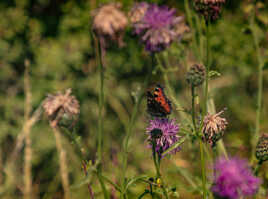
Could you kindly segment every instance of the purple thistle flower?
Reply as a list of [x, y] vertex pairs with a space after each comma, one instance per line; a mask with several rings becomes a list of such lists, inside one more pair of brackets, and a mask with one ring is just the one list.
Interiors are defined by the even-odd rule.
[[150, 4], [149, 6], [145, 3], [141, 3], [139, 7], [144, 7], [146, 11], [143, 17], [140, 18], [140, 20], [133, 24], [134, 28], [136, 34], [140, 36], [143, 43], [145, 43], [145, 50], [152, 52], [158, 52], [163, 50], [171, 44], [174, 40], [179, 39], [184, 32], [178, 32], [178, 26], [182, 26], [185, 24], [181, 24], [184, 18], [182, 16], [178, 17], [175, 16], [176, 9], [170, 9], [166, 6], [162, 6], [160, 7], [155, 4]]
[[246, 160], [242, 160], [238, 158], [233, 158], [229, 160], [223, 159], [225, 158], [221, 158], [216, 161], [214, 168], [216, 173], [214, 185], [212, 188], [212, 190], [216, 195], [224, 198], [235, 199], [245, 196], [249, 196], [254, 195], [257, 191], [261, 183], [260, 179], [254, 176]]
[[[180, 139], [180, 136], [178, 135], [177, 134], [179, 130], [179, 126], [174, 119], [169, 120], [168, 118], [156, 118], [152, 120], [150, 120], [150, 125], [146, 128], [146, 132], [148, 135], [147, 141], [148, 140], [150, 144], [150, 149], [152, 146], [152, 140], [155, 139], [156, 145], [155, 149], [157, 153], [161, 156], [162, 153], [168, 149]], [[157, 130], [161, 132], [162, 132], [156, 139], [152, 133], [150, 133], [154, 130]], [[170, 152], [170, 154], [174, 154], [180, 150], [180, 148], [178, 147], [176, 148]]]

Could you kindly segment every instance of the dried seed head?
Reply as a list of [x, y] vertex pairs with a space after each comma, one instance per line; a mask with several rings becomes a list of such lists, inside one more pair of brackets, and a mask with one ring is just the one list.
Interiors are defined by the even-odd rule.
[[221, 11], [222, 6], [225, 2], [225, 0], [195, 0], [194, 3], [195, 9], [201, 14], [205, 17], [206, 21], [214, 21], [219, 18], [219, 15]]
[[203, 122], [203, 126], [202, 130], [204, 137], [205, 141], [209, 143], [212, 147], [214, 147], [217, 141], [222, 138], [224, 134], [224, 130], [225, 130], [228, 123], [225, 118], [220, 117], [220, 115], [225, 111], [220, 111], [220, 112], [216, 114], [212, 114], [208, 113], [205, 117]]
[[192, 66], [188, 72], [186, 76], [186, 79], [189, 84], [195, 87], [200, 86], [204, 81], [206, 73], [205, 71], [205, 67], [203, 65], [199, 64], [196, 64]]
[[43, 107], [47, 116], [48, 116], [52, 124], [55, 126], [63, 119], [67, 119], [65, 118], [71, 119], [79, 115], [80, 111], [80, 108], [79, 103], [75, 97], [71, 95], [71, 90], [70, 88], [66, 90], [64, 94], [60, 92], [59, 92], [54, 95], [49, 94], [45, 100], [43, 104]]
[[124, 13], [120, 10], [122, 4], [118, 3], [111, 3], [103, 6], [94, 12], [93, 26], [93, 30], [95, 31], [98, 36], [104, 39], [108, 38], [114, 41], [117, 41], [119, 45], [123, 45], [123, 33], [126, 27], [128, 22], [127, 18]]
[[262, 135], [259, 140], [256, 148], [256, 158], [260, 161], [264, 161], [268, 160], [268, 134], [266, 133]]
[[149, 7], [149, 4], [145, 2], [140, 2], [142, 3], [135, 3], [133, 7], [131, 9], [128, 15], [131, 23], [137, 23], [141, 21], [144, 16], [146, 12]]

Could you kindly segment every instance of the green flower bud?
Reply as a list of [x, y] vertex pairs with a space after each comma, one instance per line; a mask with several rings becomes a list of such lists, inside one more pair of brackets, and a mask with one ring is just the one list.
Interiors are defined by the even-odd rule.
[[262, 135], [259, 140], [256, 148], [256, 158], [260, 161], [264, 161], [268, 160], [268, 134], [266, 133]]
[[206, 73], [205, 70], [204, 66], [200, 64], [196, 64], [192, 66], [188, 72], [187, 75], [186, 79], [189, 84], [195, 87], [200, 86], [204, 81]]

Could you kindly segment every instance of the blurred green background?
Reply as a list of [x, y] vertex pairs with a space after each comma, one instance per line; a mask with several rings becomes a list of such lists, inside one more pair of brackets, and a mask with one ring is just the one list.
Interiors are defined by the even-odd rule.
[[[81, 104], [81, 112], [76, 132], [80, 138], [86, 152], [85, 159], [90, 160], [95, 160], [97, 131], [99, 77], [95, 57], [93, 42], [90, 35], [91, 11], [98, 3], [94, 0], [0, 0], [0, 151], [0, 188], [9, 183], [6, 189], [1, 189], [0, 198], [21, 198], [23, 189], [23, 148], [15, 162], [14, 181], [6, 182], [7, 176], [3, 171], [6, 165], [7, 160], [15, 146], [16, 139], [22, 128], [24, 120], [24, 110], [25, 96], [23, 84], [25, 67], [24, 63], [25, 59], [30, 60], [30, 75], [33, 109], [37, 108], [47, 94], [70, 88]], [[252, 36], [248, 30], [250, 2], [241, 0], [227, 1], [221, 19], [216, 23], [212, 25], [211, 42], [213, 58], [211, 67], [222, 75], [212, 79], [210, 83], [211, 95], [215, 102], [217, 111], [226, 108], [225, 116], [229, 123], [224, 139], [229, 154], [249, 158], [251, 149], [250, 140], [254, 131], [257, 87], [257, 60]], [[135, 101], [135, 96], [141, 87], [147, 73], [150, 62], [150, 57], [128, 27], [124, 39], [125, 45], [122, 49], [112, 45], [107, 51], [105, 62], [105, 82], [104, 155], [104, 174], [117, 183], [121, 170], [121, 161], [119, 153], [122, 149], [122, 143]], [[54, 136], [45, 117], [33, 127], [31, 132], [33, 155], [32, 165], [33, 179], [33, 190], [35, 198], [62, 198], [63, 194], [59, 172], [58, 154], [56, 150]], [[177, 186], [177, 191], [181, 198], [199, 198], [199, 195], [183, 175], [184, 171], [193, 175], [196, 185], [200, 186], [199, 152], [197, 145], [193, 148], [191, 143], [185, 143], [180, 152], [170, 158], [165, 158], [162, 164], [166, 166], [162, 170], [169, 185]], [[180, 43], [174, 44], [165, 54], [168, 58], [173, 71], [167, 74], [177, 98], [185, 109], [189, 109], [191, 104], [190, 90], [185, 81], [185, 74], [190, 65], [196, 62], [192, 47], [193, 30], [184, 37]], [[155, 175], [150, 151], [147, 147], [145, 130], [148, 119], [146, 112], [146, 100], [144, 99], [140, 107], [130, 143], [129, 164], [127, 173], [128, 177], [146, 174], [150, 176]], [[65, 136], [63, 142], [68, 154], [68, 166], [73, 198], [88, 198], [87, 185], [78, 186], [84, 179], [84, 174], [81, 168], [81, 160], [76, 153], [69, 137]], [[268, 20], [268, 1], [262, 1], [262, 5], [259, 10], [257, 20], [258, 37], [260, 38], [262, 56], [268, 61], [268, 34], [267, 30]], [[268, 132], [268, 70], [264, 70], [264, 90], [263, 109], [261, 113], [261, 132]], [[155, 0], [156, 3], [164, 3], [177, 9], [179, 15], [185, 15], [184, 1], [174, 0]], [[130, 189], [129, 198], [136, 198], [147, 186], [142, 183], [138, 183]], [[98, 182], [93, 177], [92, 186], [97, 198], [102, 198]], [[130, 0], [120, 0], [126, 13], [134, 2]], [[263, 166], [261, 174], [267, 187], [268, 173], [267, 164]], [[153, 82], [163, 83], [163, 77], [161, 73], [152, 74]], [[172, 116], [183, 126], [185, 121], [179, 117], [179, 110], [174, 110]], [[99, 3], [111, 2], [107, 0]], [[118, 194], [113, 194], [116, 199]]]

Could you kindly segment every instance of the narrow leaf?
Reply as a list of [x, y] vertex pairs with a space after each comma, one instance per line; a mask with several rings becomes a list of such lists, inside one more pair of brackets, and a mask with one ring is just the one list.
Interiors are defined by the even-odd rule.
[[167, 154], [173, 150], [178, 147], [183, 143], [185, 142], [186, 138], [186, 136], [183, 137], [177, 142], [162, 154], [163, 156]]

